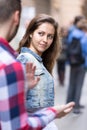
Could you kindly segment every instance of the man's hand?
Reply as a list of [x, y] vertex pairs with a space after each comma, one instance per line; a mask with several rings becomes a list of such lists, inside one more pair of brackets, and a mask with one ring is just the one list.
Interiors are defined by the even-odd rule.
[[31, 89], [36, 86], [38, 82], [40, 79], [40, 77], [39, 76], [35, 77], [35, 74], [36, 66], [33, 65], [33, 63], [26, 63], [26, 75], [28, 88]]
[[75, 103], [73, 102], [69, 102], [71, 103], [68, 103], [64, 105], [53, 106], [55, 107], [53, 108], [57, 111], [58, 115], [57, 113], [57, 118], [59, 118], [63, 117], [72, 111], [72, 110], [75, 105]]

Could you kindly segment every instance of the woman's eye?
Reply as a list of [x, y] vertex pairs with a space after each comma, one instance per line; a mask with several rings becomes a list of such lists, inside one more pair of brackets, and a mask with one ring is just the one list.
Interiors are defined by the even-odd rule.
[[53, 39], [55, 37], [53, 35], [49, 35], [48, 37], [49, 39]]
[[43, 33], [41, 32], [37, 33], [41, 36], [43, 36]]

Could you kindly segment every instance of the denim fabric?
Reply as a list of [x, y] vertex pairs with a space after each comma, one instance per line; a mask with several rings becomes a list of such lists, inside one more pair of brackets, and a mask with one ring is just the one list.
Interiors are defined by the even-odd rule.
[[40, 80], [38, 84], [32, 89], [28, 90], [26, 97], [26, 104], [28, 111], [31, 111], [31, 109], [33, 110], [37, 110], [37, 109], [46, 107], [53, 106], [54, 104], [54, 84], [53, 77], [51, 75], [44, 66], [42, 60], [42, 58], [38, 55], [33, 52], [29, 49], [25, 47], [24, 46], [21, 50], [21, 52], [17, 58], [18, 60], [24, 64], [26, 64], [26, 62], [31, 62], [35, 64], [36, 66], [35, 76], [40, 76]]

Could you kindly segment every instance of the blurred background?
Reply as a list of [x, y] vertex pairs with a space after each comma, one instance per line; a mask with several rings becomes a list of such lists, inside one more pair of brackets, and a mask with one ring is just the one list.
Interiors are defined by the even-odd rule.
[[87, 4], [87, 0], [71, 0], [73, 1], [69, 0], [22, 0], [22, 12], [20, 26], [18, 33], [15, 38], [12, 42], [11, 46], [12, 45], [15, 49], [18, 47], [18, 44], [23, 35], [25, 31], [27, 21], [28, 21], [37, 14], [40, 13], [44, 13], [52, 15], [58, 22], [60, 26], [70, 26], [68, 25], [72, 24], [73, 20], [75, 16], [83, 14], [83, 15], [87, 16], [87, 7], [86, 9]]

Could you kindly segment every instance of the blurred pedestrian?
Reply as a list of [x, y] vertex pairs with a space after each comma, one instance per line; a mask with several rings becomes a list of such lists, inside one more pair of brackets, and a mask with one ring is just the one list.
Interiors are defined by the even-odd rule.
[[62, 27], [60, 30], [61, 40], [60, 41], [62, 45], [61, 46], [61, 50], [60, 55], [57, 60], [57, 68], [58, 78], [60, 85], [60, 86], [64, 86], [65, 76], [65, 70], [67, 59], [67, 55], [68, 43], [67, 43], [68, 29], [66, 27]]
[[68, 42], [70, 42], [72, 34], [73, 31], [75, 31], [73, 30], [77, 28], [77, 25], [80, 20], [85, 20], [85, 16], [83, 15], [77, 15], [76, 17], [75, 15], [74, 21], [73, 21], [71, 26], [70, 24], [70, 27], [68, 29]]
[[[76, 114], [82, 113], [81, 112], [81, 110], [79, 109], [84, 108], [84, 106], [80, 104], [80, 100], [81, 96], [83, 83], [84, 81], [85, 74], [86, 70], [85, 72], [85, 66], [84, 68], [85, 64], [87, 55], [87, 51], [86, 48], [84, 49], [85, 46], [82, 42], [82, 40], [86, 34], [85, 32], [87, 32], [87, 21], [83, 19], [81, 20], [77, 23], [77, 28], [72, 31], [71, 36], [70, 42], [71, 41], [74, 39], [78, 39], [80, 43], [79, 43], [81, 47], [81, 49], [80, 54], [81, 52], [84, 59], [84, 62], [80, 64], [77, 64], [73, 63], [75, 64], [70, 64], [70, 74], [69, 87], [67, 97], [67, 103], [71, 101], [74, 101], [75, 103], [75, 107], [73, 112]], [[71, 44], [71, 43], [72, 42], [68, 43]], [[75, 48], [74, 51], [75, 53]], [[86, 54], [85, 52], [86, 49]], [[76, 42], [75, 44], [77, 44]]]

